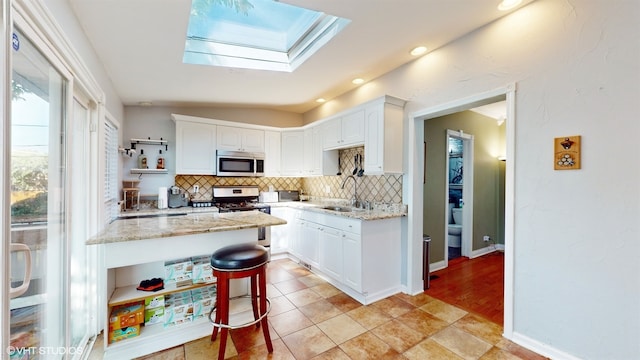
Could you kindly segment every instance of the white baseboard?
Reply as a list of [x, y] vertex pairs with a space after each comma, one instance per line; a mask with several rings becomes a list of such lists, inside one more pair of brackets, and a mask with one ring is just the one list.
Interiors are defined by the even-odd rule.
[[497, 250], [495, 245], [490, 245], [481, 249], [473, 250], [469, 258], [472, 259], [497, 251]]
[[552, 359], [575, 360], [580, 360], [580, 358], [567, 353], [546, 344], [542, 343], [538, 341], [516, 332], [514, 332], [512, 338], [508, 339], [517, 344], [548, 358]]
[[445, 261], [443, 260], [441, 261], [440, 261], [433, 263], [430, 264], [430, 269], [429, 269], [431, 273], [436, 271], [444, 269], [447, 267]]

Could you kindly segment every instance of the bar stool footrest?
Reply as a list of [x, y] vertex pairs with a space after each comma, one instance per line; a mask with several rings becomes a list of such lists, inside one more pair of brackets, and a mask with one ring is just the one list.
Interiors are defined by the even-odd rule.
[[[242, 324], [234, 325], [216, 323], [214, 319], [212, 319], [212, 315], [216, 310], [218, 304], [214, 305], [209, 313], [208, 318], [211, 324], [215, 327], [228, 329], [233, 330], [242, 328], [250, 326], [256, 324], [262, 320], [263, 318], [267, 316], [271, 309], [270, 299], [267, 296], [266, 300], [267, 306], [266, 312], [253, 321]], [[228, 299], [231, 300], [242, 298], [250, 298], [252, 295], [241, 295], [243, 296], [238, 296]]]

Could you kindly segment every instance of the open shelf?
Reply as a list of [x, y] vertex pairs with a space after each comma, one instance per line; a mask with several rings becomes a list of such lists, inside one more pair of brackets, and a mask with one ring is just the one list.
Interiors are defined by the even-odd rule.
[[130, 171], [131, 174], [167, 174], [169, 170], [165, 169], [144, 169], [132, 168]]
[[142, 139], [132, 138], [131, 140], [130, 138], [131, 145], [131, 149], [135, 149], [137, 144], [156, 145], [158, 145], [165, 146], [165, 150], [168, 150], [168, 141], [161, 138], [159, 139], [152, 139], [148, 138], [146, 139]]
[[[192, 340], [210, 335], [213, 327], [209, 321], [208, 315], [189, 322], [178, 325], [168, 327], [164, 327], [163, 324], [156, 324], [148, 326], [141, 326], [140, 335], [136, 337], [123, 340], [110, 344], [105, 343], [105, 360], [129, 358], [140, 355], [170, 348], [187, 342]], [[230, 301], [230, 314], [229, 323], [233, 325], [246, 323], [253, 320], [253, 313], [250, 298], [241, 298]], [[132, 350], [137, 351], [132, 354]]]
[[152, 297], [185, 291], [208, 286], [214, 285], [217, 283], [215, 282], [203, 283], [199, 283], [187, 286], [183, 286], [178, 288], [165, 289], [154, 292], [137, 290], [137, 285], [133, 285], [116, 288], [113, 293], [108, 303], [110, 307], [144, 300], [145, 298]]

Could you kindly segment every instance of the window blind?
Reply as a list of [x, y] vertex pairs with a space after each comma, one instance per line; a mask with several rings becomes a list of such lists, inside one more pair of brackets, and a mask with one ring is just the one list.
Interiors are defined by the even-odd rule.
[[104, 125], [104, 157], [105, 155], [104, 191], [105, 225], [118, 216], [118, 188], [117, 184], [118, 174], [117, 170], [118, 162], [118, 129], [112, 122], [105, 118]]

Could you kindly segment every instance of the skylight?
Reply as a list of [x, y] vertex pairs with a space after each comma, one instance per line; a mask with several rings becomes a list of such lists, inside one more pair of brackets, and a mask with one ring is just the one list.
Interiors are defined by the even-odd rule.
[[292, 72], [349, 24], [350, 20], [270, 0], [193, 0], [187, 33], [183, 63], [278, 71]]

